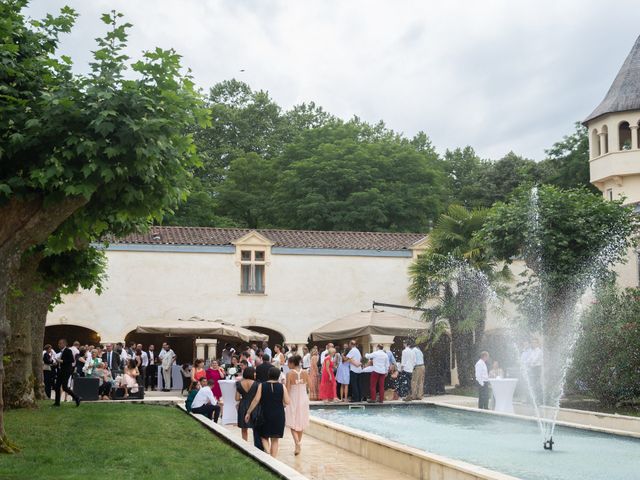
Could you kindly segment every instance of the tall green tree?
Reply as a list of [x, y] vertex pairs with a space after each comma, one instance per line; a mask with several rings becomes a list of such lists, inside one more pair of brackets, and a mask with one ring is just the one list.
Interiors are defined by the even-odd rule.
[[436, 154], [430, 150], [424, 151], [417, 149], [413, 144], [382, 125], [370, 125], [355, 119], [348, 122], [334, 121], [321, 127], [305, 131], [297, 141], [287, 146], [282, 156], [276, 159], [281, 172], [274, 193], [273, 224], [285, 228], [328, 230], [406, 231], [425, 231], [438, 214], [445, 194], [442, 170]]
[[434, 229], [430, 232], [428, 249], [410, 266], [411, 285], [409, 291], [410, 298], [415, 301], [417, 307], [424, 307], [435, 300], [440, 303], [435, 314], [448, 321], [460, 385], [469, 386], [474, 385], [474, 374], [473, 367], [484, 332], [486, 321], [486, 303], [489, 284], [506, 278], [509, 273], [505, 270], [497, 270], [491, 252], [476, 236], [483, 226], [488, 213], [487, 209], [475, 209], [471, 210], [459, 205], [451, 205], [446, 212], [440, 216]]
[[[137, 228], [154, 218], [161, 218], [162, 213], [184, 197], [190, 168], [198, 162], [192, 138], [188, 133], [197, 122], [204, 123], [207, 118], [191, 79], [181, 73], [180, 58], [175, 52], [158, 49], [144, 53], [142, 61], [130, 62], [124, 52], [128, 24], [118, 24], [119, 14], [104, 14], [103, 19], [112, 29], [98, 42], [89, 76], [77, 76], [71, 72], [71, 58], [57, 56], [58, 35], [70, 31], [76, 16], [73, 10], [65, 7], [58, 16], [49, 15], [41, 22], [27, 22], [22, 11], [27, 3], [22, 0], [0, 2], [0, 77], [2, 81], [0, 100], [0, 356], [4, 356], [5, 340], [11, 333], [7, 317], [7, 302], [12, 284], [20, 284], [20, 270], [24, 256], [29, 250], [45, 243], [60, 253], [70, 250], [79, 242], [88, 242], [109, 231], [118, 234]], [[6, 437], [0, 399], [0, 451], [13, 452], [15, 447]], [[5, 371], [0, 364], [0, 394]], [[126, 67], [132, 71], [131, 79], [124, 76]]]
[[624, 260], [628, 248], [636, 242], [632, 235], [638, 226], [631, 208], [622, 206], [620, 202], [609, 202], [585, 189], [563, 189], [553, 186], [542, 186], [536, 191], [522, 189], [507, 203], [497, 203], [490, 211], [479, 238], [489, 246], [500, 259], [510, 262], [515, 258], [523, 259], [528, 269], [521, 286], [518, 298], [527, 323], [522, 326], [543, 337], [545, 359], [543, 377], [547, 386], [544, 401], [549, 402], [558, 397], [564, 381], [565, 370], [561, 364], [567, 360], [566, 349], [575, 330], [575, 305], [591, 279], [602, 275], [615, 264]]
[[566, 136], [561, 140], [555, 143], [550, 149], [546, 150], [547, 158], [540, 163], [541, 177], [541, 183], [551, 184], [563, 188], [584, 187], [593, 192], [597, 192], [596, 188], [590, 183], [588, 131], [578, 121], [575, 125], [575, 132]]

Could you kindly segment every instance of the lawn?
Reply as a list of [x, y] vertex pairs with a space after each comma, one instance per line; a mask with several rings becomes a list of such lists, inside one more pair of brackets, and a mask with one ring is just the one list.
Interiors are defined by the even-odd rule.
[[0, 455], [0, 480], [30, 480], [34, 479], [69, 480], [105, 477], [123, 479], [163, 479], [261, 479], [269, 480], [278, 478], [260, 465], [220, 440], [212, 433], [181, 411], [174, 407], [133, 404], [84, 403], [78, 408], [69, 402], [60, 408], [51, 408], [48, 403], [35, 410], [17, 410], [5, 412], [7, 434], [23, 451], [14, 455]]

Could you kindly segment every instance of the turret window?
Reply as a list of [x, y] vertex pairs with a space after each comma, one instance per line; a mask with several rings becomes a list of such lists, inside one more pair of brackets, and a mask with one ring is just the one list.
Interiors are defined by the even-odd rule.
[[592, 130], [591, 139], [591, 158], [595, 158], [600, 156], [601, 154], [600, 144], [600, 140], [597, 129]]
[[626, 150], [630, 150], [632, 145], [631, 132], [629, 122], [624, 121], [620, 123], [618, 128], [619, 138], [619, 150], [621, 151]]

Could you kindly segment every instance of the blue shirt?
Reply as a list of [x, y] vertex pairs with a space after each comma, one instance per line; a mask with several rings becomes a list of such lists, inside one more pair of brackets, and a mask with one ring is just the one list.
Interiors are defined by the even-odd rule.
[[415, 366], [424, 365], [424, 357], [422, 352], [419, 348], [415, 347], [412, 349], [415, 355]]

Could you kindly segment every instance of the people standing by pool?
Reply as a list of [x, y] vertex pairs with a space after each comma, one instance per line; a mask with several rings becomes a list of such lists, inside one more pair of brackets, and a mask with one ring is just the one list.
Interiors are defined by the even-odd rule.
[[391, 364], [386, 378], [385, 379], [385, 395], [388, 400], [397, 400], [400, 398], [398, 393], [399, 381], [399, 372], [396, 364]]
[[349, 359], [347, 355], [349, 351], [349, 346], [346, 342], [343, 346], [341, 356], [341, 361], [337, 368], [336, 379], [339, 384], [340, 391], [339, 398], [342, 402], [348, 402], [348, 392], [350, 381], [350, 363]]
[[281, 371], [276, 367], [272, 367], [269, 371], [269, 380], [259, 386], [254, 399], [245, 415], [245, 422], [249, 422], [252, 414], [259, 404], [261, 408], [262, 424], [258, 429], [263, 445], [264, 451], [270, 453], [272, 457], [277, 457], [279, 446], [279, 439], [283, 437], [285, 425], [285, 406], [289, 404], [290, 399], [286, 387], [279, 382]]
[[404, 348], [402, 352], [400, 370], [398, 392], [400, 396], [406, 401], [411, 401], [411, 390], [412, 374], [415, 367], [415, 354], [411, 348], [410, 340], [404, 340], [403, 343]]
[[199, 382], [201, 378], [206, 378], [206, 373], [204, 367], [204, 360], [202, 359], [196, 359], [193, 366], [192, 371], [191, 377], [192, 381], [194, 381]]
[[321, 376], [321, 381], [319, 389], [319, 398], [326, 403], [335, 400], [337, 386], [335, 377], [333, 360], [335, 352], [335, 348], [330, 348], [328, 353], [325, 357], [322, 367]]
[[247, 367], [243, 373], [242, 379], [236, 383], [236, 393], [235, 397], [238, 404], [237, 426], [241, 429], [241, 433], [243, 440], [248, 441], [248, 429], [256, 428], [253, 421], [250, 417], [249, 421], [245, 421], [245, 417], [248, 410], [257, 393], [260, 383], [256, 381], [256, 370], [252, 367]]
[[311, 361], [311, 355], [308, 347], [305, 345], [302, 350], [303, 354], [302, 355], [302, 368], [308, 372], [309, 372], [310, 365]]
[[423, 351], [415, 345], [412, 345], [412, 350], [414, 354], [415, 365], [412, 373], [411, 386], [411, 398], [414, 400], [422, 400], [424, 393], [425, 368]]
[[483, 409], [488, 409], [489, 405], [490, 391], [490, 387], [487, 363], [489, 360], [489, 353], [485, 351], [480, 353], [480, 358], [475, 365], [475, 378], [479, 386], [478, 408]]
[[287, 375], [285, 384], [289, 394], [290, 402], [285, 409], [286, 426], [290, 428], [294, 440], [295, 446], [294, 455], [300, 454], [303, 431], [309, 426], [309, 398], [308, 394], [309, 378], [308, 373], [302, 368], [300, 355], [294, 355], [289, 360], [289, 371]]
[[376, 401], [376, 391], [378, 392], [379, 398], [379, 403], [383, 403], [384, 399], [384, 382], [389, 369], [389, 360], [387, 354], [384, 352], [382, 343], [377, 345], [377, 350], [371, 353], [365, 354], [365, 358], [371, 360], [373, 364], [373, 371], [371, 372], [370, 383], [370, 397], [368, 402], [373, 403]]
[[351, 402], [358, 402], [362, 401], [362, 395], [360, 389], [359, 381], [362, 370], [362, 356], [358, 348], [355, 340], [350, 340], [349, 345], [350, 349], [346, 356], [349, 360], [350, 366], [350, 375], [351, 397]]
[[531, 342], [531, 349], [528, 357], [527, 368], [529, 380], [534, 397], [537, 404], [541, 404], [542, 400], [542, 376], [543, 354], [539, 339], [534, 337]]
[[285, 359], [284, 354], [282, 351], [282, 347], [278, 344], [277, 344], [275, 345], [274, 346], [274, 353], [272, 359], [272, 363], [274, 367], [281, 369], [284, 364]]
[[213, 394], [217, 400], [220, 400], [222, 397], [221, 389], [218, 381], [225, 379], [226, 375], [224, 369], [221, 368], [217, 360], [211, 359], [209, 368], [205, 372], [207, 380], [212, 382], [211, 387]]
[[319, 392], [319, 385], [320, 375], [318, 366], [319, 360], [318, 348], [315, 345], [311, 350], [310, 364], [309, 371], [309, 397], [312, 402], [318, 400]]
[[176, 359], [176, 355], [173, 351], [168, 343], [163, 343], [163, 347], [161, 351], [158, 356], [161, 362], [161, 367], [163, 379], [163, 391], [167, 392], [171, 390], [172, 370], [173, 365]]

